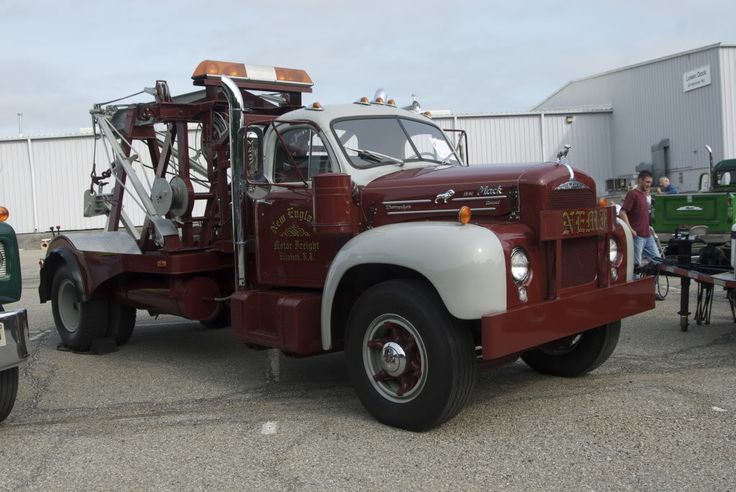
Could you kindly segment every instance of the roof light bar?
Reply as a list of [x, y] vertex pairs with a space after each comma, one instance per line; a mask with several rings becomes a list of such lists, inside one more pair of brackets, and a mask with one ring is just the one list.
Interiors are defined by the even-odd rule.
[[256, 82], [266, 82], [280, 84], [301, 85], [310, 87], [313, 86], [313, 82], [309, 75], [303, 70], [278, 67], [255, 65], [246, 65], [242, 63], [238, 63], [210, 60], [204, 60], [197, 67], [192, 75], [192, 79], [207, 78], [219, 78], [224, 75], [237, 80], [246, 80]]

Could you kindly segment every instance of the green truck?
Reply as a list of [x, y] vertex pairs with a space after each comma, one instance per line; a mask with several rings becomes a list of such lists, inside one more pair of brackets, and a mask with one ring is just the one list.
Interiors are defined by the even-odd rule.
[[14, 405], [17, 393], [19, 376], [18, 366], [28, 357], [28, 331], [27, 314], [25, 309], [8, 311], [4, 311], [3, 304], [18, 301], [21, 295], [21, 277], [19, 253], [17, 239], [13, 228], [2, 221], [8, 217], [7, 209], [0, 207], [0, 423], [8, 416]]
[[729, 241], [734, 220], [734, 202], [736, 198], [736, 158], [719, 161], [715, 166], [711, 166], [711, 172], [702, 175], [700, 189], [706, 189], [710, 191], [660, 195], [655, 196], [651, 219], [651, 223], [658, 235], [665, 240], [677, 230], [689, 229], [699, 226], [708, 227], [698, 231], [698, 235], [709, 244], [721, 244]]

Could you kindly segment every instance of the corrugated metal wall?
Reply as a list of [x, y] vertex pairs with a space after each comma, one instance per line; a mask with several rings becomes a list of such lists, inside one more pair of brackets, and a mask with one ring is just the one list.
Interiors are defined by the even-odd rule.
[[31, 173], [28, 155], [28, 142], [23, 140], [0, 142], [0, 204], [8, 208], [10, 212], [10, 217], [8, 221], [19, 232], [28, 232], [33, 231], [34, 217], [34, 206]]
[[[62, 230], [79, 230], [105, 227], [106, 217], [83, 218], [83, 193], [90, 187], [90, 175], [94, 150], [94, 137], [83, 135], [61, 137], [0, 140], [0, 204], [7, 207], [11, 214], [9, 222], [18, 233], [46, 231], [52, 226], [60, 226]], [[142, 225], [145, 215], [135, 202], [126, 197], [126, 212], [136, 225]], [[98, 143], [97, 152], [97, 174], [109, 168], [109, 160], [103, 146]], [[140, 142], [134, 142], [134, 148], [144, 164], [151, 166], [147, 148]], [[136, 164], [136, 169], [141, 176], [141, 181], [147, 186], [152, 180], [152, 171], [146, 170], [148, 181], [143, 175], [140, 165]], [[197, 201], [193, 215], [200, 214], [204, 207], [204, 202]], [[196, 142], [197, 137], [195, 130], [190, 130], [190, 143]], [[104, 191], [110, 193], [114, 183], [111, 178]], [[195, 183], [196, 192], [203, 188]]]
[[736, 158], [736, 47], [723, 47], [720, 51], [720, 65], [721, 69], [720, 76], [722, 105], [723, 135], [724, 149], [723, 158]]
[[[596, 179], [598, 190], [605, 190], [605, 180], [609, 178], [612, 171], [611, 116], [609, 111], [593, 112], [572, 112], [566, 113], [528, 113], [493, 115], [458, 115], [451, 117], [442, 117], [434, 119], [441, 127], [466, 130], [468, 136], [469, 160], [470, 164], [497, 164], [554, 161], [558, 152], [568, 143], [573, 146], [568, 158], [569, 163], [591, 174]], [[567, 122], [568, 116], [572, 116], [572, 123]]]
[[[721, 89], [723, 76], [720, 66], [720, 46], [702, 49], [572, 82], [534, 109], [545, 110], [570, 106], [575, 107], [593, 104], [610, 104], [613, 109], [612, 125], [613, 177], [633, 173], [638, 163], [651, 161], [652, 146], [669, 138], [670, 173], [673, 181], [685, 190], [697, 188], [697, 177], [708, 165], [708, 156], [703, 147], [708, 143], [713, 148], [716, 159], [723, 159], [725, 148], [723, 135], [728, 132], [724, 129], [721, 102]], [[706, 65], [711, 67], [711, 84], [688, 92], [683, 92], [683, 74]]]
[[[11, 210], [10, 222], [19, 233], [47, 231], [50, 226], [59, 226], [64, 230], [79, 230], [105, 227], [105, 217], [83, 218], [83, 194], [90, 186], [90, 174], [94, 148], [93, 136], [65, 136], [67, 137], [0, 140], [0, 202]], [[599, 190], [604, 190], [605, 180], [610, 177], [612, 161], [610, 134], [610, 112], [586, 112], [582, 113], [547, 114], [529, 113], [494, 115], [462, 115], [435, 119], [441, 127], [462, 129], [468, 133], [470, 164], [521, 163], [551, 161], [566, 143], [574, 146], [567, 162], [588, 172], [596, 179]], [[126, 211], [136, 225], [142, 225], [144, 218], [142, 210], [130, 199], [126, 198]], [[97, 153], [97, 174], [108, 168], [108, 158], [103, 147], [98, 142]], [[146, 165], [150, 165], [147, 149], [137, 141], [133, 147]], [[202, 214], [204, 203], [199, 201], [195, 209], [195, 215]], [[191, 129], [189, 142], [197, 142], [197, 135]], [[113, 183], [110, 179], [105, 191], [111, 191]], [[571, 125], [566, 122], [566, 116], [574, 116]], [[31, 159], [35, 180], [31, 177]], [[149, 182], [153, 173], [146, 171]], [[199, 192], [203, 189], [198, 185], [194, 185]], [[34, 182], [36, 198], [34, 206]]]

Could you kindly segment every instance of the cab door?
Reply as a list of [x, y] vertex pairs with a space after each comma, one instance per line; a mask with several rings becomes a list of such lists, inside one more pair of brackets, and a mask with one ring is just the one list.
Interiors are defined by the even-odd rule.
[[[313, 194], [310, 182], [313, 175], [336, 170], [334, 160], [314, 127], [303, 125], [278, 130], [279, 136], [267, 157], [272, 163], [270, 170], [273, 185], [264, 198], [256, 201], [256, 236], [258, 281], [262, 284], [282, 286], [322, 288], [330, 263], [340, 248], [349, 238], [326, 236], [315, 233], [313, 226]], [[308, 187], [300, 187], [305, 181]]]

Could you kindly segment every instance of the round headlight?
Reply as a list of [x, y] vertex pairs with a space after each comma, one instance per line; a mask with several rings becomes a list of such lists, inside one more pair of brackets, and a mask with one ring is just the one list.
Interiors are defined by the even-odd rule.
[[522, 284], [528, 279], [530, 270], [528, 257], [525, 251], [521, 248], [515, 248], [511, 253], [510, 259], [511, 269], [511, 274], [514, 281], [518, 284]]
[[616, 262], [618, 258], [618, 244], [616, 240], [610, 237], [609, 242], [609, 260], [612, 264], [616, 263]]

